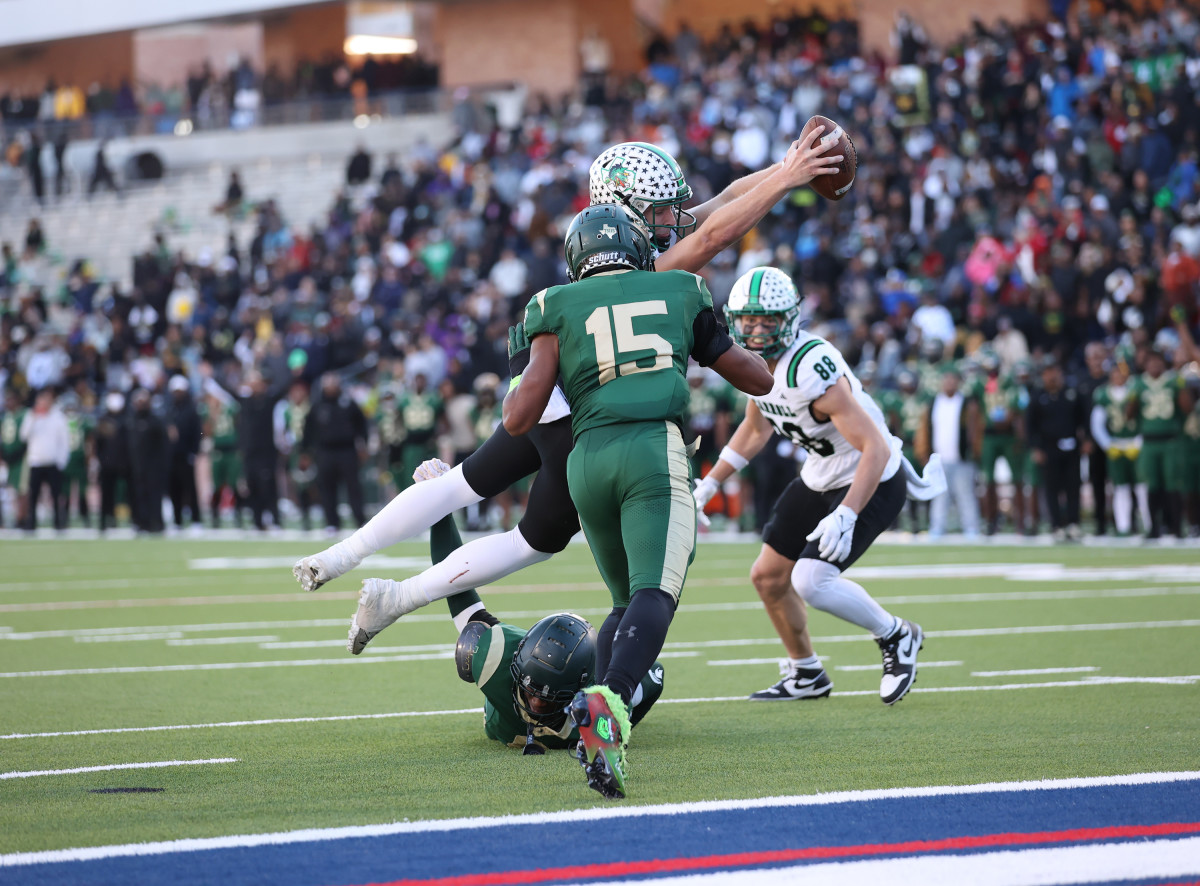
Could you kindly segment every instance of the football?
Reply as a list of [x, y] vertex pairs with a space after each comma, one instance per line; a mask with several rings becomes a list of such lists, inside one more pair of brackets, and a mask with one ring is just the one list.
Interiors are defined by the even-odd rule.
[[820, 115], [814, 115], [804, 125], [801, 135], [802, 139], [816, 126], [825, 126], [819, 141], [829, 146], [824, 153], [844, 155], [836, 174], [817, 176], [810, 184], [813, 190], [826, 199], [836, 201], [841, 199], [852, 189], [857, 169], [857, 154], [852, 140], [842, 127], [830, 119]]

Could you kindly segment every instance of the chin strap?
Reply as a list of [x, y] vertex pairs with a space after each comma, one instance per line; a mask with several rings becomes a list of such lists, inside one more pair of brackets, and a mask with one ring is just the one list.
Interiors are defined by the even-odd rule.
[[522, 751], [522, 756], [539, 755], [545, 755], [546, 748], [535, 740], [533, 732], [535, 726], [531, 723], [527, 723], [527, 730], [526, 743]]

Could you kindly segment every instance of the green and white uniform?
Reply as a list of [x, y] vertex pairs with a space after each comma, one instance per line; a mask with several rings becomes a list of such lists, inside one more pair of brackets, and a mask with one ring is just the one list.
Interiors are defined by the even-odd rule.
[[1017, 456], [1018, 449], [1014, 426], [1014, 421], [1021, 410], [1020, 393], [1016, 387], [1000, 377], [985, 376], [969, 387], [965, 394], [979, 402], [984, 424], [981, 468], [985, 482], [993, 484], [995, 477], [995, 463], [1003, 456], [1015, 475], [1019, 467]]
[[238, 406], [235, 402], [218, 402], [214, 404], [206, 404], [203, 408], [203, 417], [208, 432], [211, 436], [213, 447], [211, 454], [213, 490], [217, 491], [226, 486], [235, 488], [242, 475], [241, 459], [237, 447], [237, 431], [236, 422]]
[[1142, 447], [1142, 440], [1138, 433], [1138, 418], [1127, 418], [1126, 408], [1130, 394], [1129, 386], [1105, 384], [1098, 387], [1093, 394], [1093, 411], [1091, 422], [1093, 436], [1106, 452], [1109, 477], [1114, 486], [1131, 485], [1136, 482], [1136, 467], [1139, 453]]
[[8, 485], [23, 494], [27, 488], [27, 473], [23, 470], [26, 445], [20, 438], [20, 428], [28, 410], [23, 407], [12, 411], [6, 411], [0, 419], [0, 459], [7, 465], [8, 475]]
[[[515, 748], [525, 748], [528, 725], [519, 713], [514, 703], [513, 684], [510, 668], [511, 662], [526, 631], [510, 624], [498, 623], [480, 635], [477, 647], [471, 658], [471, 679], [484, 695], [484, 729], [488, 737]], [[635, 724], [660, 697], [663, 690], [663, 666], [656, 661], [641, 681], [632, 701], [633, 717]], [[574, 747], [579, 738], [578, 732], [568, 718], [559, 731], [544, 726], [534, 726], [533, 735], [536, 741], [548, 749], [564, 749]]]
[[1200, 494], [1200, 398], [1198, 398], [1191, 412], [1185, 417], [1182, 436], [1180, 440], [1181, 492], [1191, 495]]
[[560, 368], [571, 409], [575, 444], [567, 463], [568, 485], [595, 560], [617, 607], [626, 607], [635, 591], [658, 587], [678, 600], [694, 552], [696, 519], [688, 460], [681, 432], [689, 399], [685, 364], [695, 345], [694, 324], [704, 311], [712, 312], [712, 298], [702, 278], [687, 272], [620, 271], [595, 274], [579, 282], [539, 292], [527, 306], [524, 323], [529, 338], [554, 333], [559, 339]]
[[397, 486], [402, 487], [411, 484], [412, 475], [422, 462], [437, 455], [436, 441], [437, 425], [443, 410], [442, 400], [431, 389], [422, 393], [408, 392], [398, 399], [397, 408], [404, 435], [401, 450], [401, 476], [394, 478]]
[[809, 407], [842, 377], [847, 379], [853, 395], [889, 442], [891, 454], [879, 482], [891, 479], [900, 468], [902, 443], [889, 431], [882, 412], [858, 380], [838, 350], [824, 339], [800, 330], [794, 343], [779, 359], [774, 371], [775, 385], [768, 394], [751, 398], [764, 416], [780, 434], [806, 449], [809, 454], [801, 469], [800, 476], [806, 486], [813, 491], [822, 492], [849, 486], [862, 455], [836, 428], [831, 420], [817, 421]]
[[1130, 382], [1130, 396], [1136, 399], [1143, 443], [1137, 462], [1139, 478], [1150, 492], [1179, 490], [1181, 479], [1178, 461], [1179, 450], [1178, 441], [1183, 429], [1183, 416], [1178, 403], [1178, 396], [1184, 381], [1174, 372], [1168, 370], [1155, 380], [1144, 373]]

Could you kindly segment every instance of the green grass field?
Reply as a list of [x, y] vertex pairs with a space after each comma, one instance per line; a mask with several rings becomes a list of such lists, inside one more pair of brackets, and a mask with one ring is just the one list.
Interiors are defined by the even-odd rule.
[[[342, 648], [359, 581], [350, 576], [305, 596], [284, 564], [322, 544], [264, 541], [35, 541], [0, 541], [0, 853], [345, 825], [587, 807], [605, 802], [586, 788], [576, 762], [563, 752], [527, 758], [483, 736], [480, 693], [457, 679], [451, 655], [455, 632], [440, 602], [386, 631], [357, 659]], [[917, 687], [894, 709], [877, 700], [879, 651], [859, 629], [819, 612], [811, 613], [811, 632], [836, 686], [830, 700], [758, 705], [736, 699], [774, 682], [780, 647], [746, 577], [756, 544], [702, 544], [667, 644], [665, 700], [635, 732], [630, 751], [630, 804], [770, 796], [845, 789], [951, 784], [1200, 768], [1200, 549], [879, 546], [851, 572], [892, 612], [920, 622], [928, 633]], [[602, 621], [608, 598], [585, 546], [574, 546], [555, 559], [481, 592], [491, 611], [523, 627], [551, 611], [569, 609]], [[150, 762], [227, 759], [237, 762], [14, 777], [14, 773]], [[427, 546], [410, 543], [388, 555], [427, 558]], [[101, 788], [162, 788], [154, 793], [93, 793]], [[194, 568], [218, 557], [230, 568]], [[248, 557], [279, 563], [259, 569]], [[242, 722], [341, 717], [303, 722]]]

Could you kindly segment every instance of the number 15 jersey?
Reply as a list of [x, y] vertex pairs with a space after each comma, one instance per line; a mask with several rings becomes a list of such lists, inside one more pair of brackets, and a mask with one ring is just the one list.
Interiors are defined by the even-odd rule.
[[524, 324], [529, 339], [548, 332], [559, 337], [560, 369], [571, 410], [575, 439], [587, 430], [608, 425], [650, 421], [671, 421], [682, 429], [690, 398], [685, 372], [689, 355], [706, 367], [732, 346], [732, 339], [717, 325], [708, 288], [699, 276], [680, 270], [661, 272], [632, 271], [600, 272], [575, 283], [552, 287], [533, 296], [526, 309]]
[[817, 421], [810, 406], [842, 377], [846, 378], [856, 399], [879, 429], [892, 451], [880, 481], [889, 480], [900, 467], [902, 442], [891, 434], [881, 411], [853, 373], [838, 350], [826, 340], [800, 330], [795, 342], [780, 358], [774, 370], [775, 385], [767, 395], [751, 398], [762, 414], [780, 434], [806, 449], [808, 456], [801, 470], [801, 479], [813, 491], [824, 492], [850, 485], [862, 454], [836, 428], [831, 420]]

